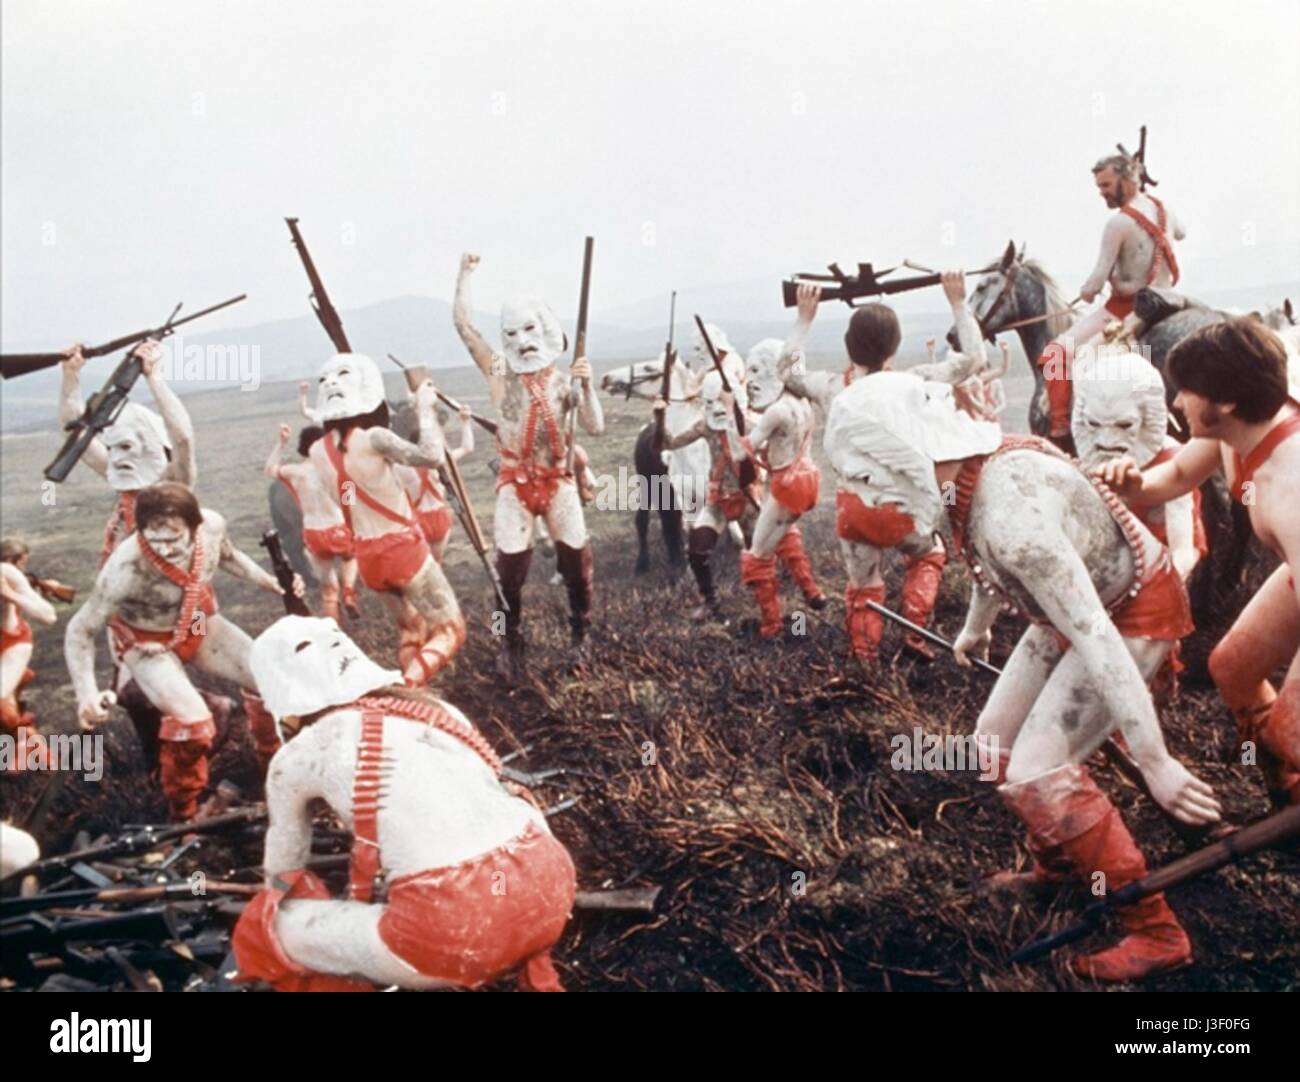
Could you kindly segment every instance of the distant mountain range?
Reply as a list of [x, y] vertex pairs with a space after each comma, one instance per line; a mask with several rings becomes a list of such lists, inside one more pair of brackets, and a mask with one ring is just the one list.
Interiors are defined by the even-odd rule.
[[[307, 379], [331, 352], [328, 339], [312, 313], [303, 316], [183, 336], [187, 355], [197, 345], [211, 356], [229, 356], [229, 375], [223, 379], [183, 378], [172, 381], [180, 395], [246, 381], [250, 370], [259, 382]], [[453, 328], [450, 303], [430, 297], [404, 296], [341, 312], [353, 349], [373, 356], [384, 368], [390, 351], [404, 362], [444, 368], [467, 364], [466, 353]], [[675, 342], [689, 350], [695, 312], [723, 326], [735, 347], [745, 350], [765, 337], [784, 338], [792, 324], [793, 312], [780, 306], [779, 275], [678, 292]], [[665, 344], [667, 297], [656, 296], [596, 313], [588, 332], [589, 353], [598, 371], [615, 364], [657, 356]], [[59, 379], [57, 368], [0, 383], [0, 428], [10, 433], [52, 423]], [[943, 337], [951, 321], [947, 312], [934, 309], [936, 290], [895, 297], [904, 328], [903, 353], [920, 354], [928, 337]], [[1300, 282], [1202, 294], [1201, 299], [1216, 306], [1245, 308], [1278, 303], [1288, 294], [1300, 302]], [[843, 305], [826, 306], [815, 324], [808, 346], [812, 356], [841, 357], [843, 335], [850, 313]], [[84, 374], [83, 393], [90, 393], [106, 379], [115, 360], [106, 357], [89, 363]], [[67, 341], [6, 344], [6, 351], [56, 350], [67, 345]], [[475, 318], [489, 341], [497, 341], [497, 315], [479, 312]], [[236, 355], [244, 364], [244, 376], [237, 376]], [[572, 318], [562, 321], [571, 330]]]

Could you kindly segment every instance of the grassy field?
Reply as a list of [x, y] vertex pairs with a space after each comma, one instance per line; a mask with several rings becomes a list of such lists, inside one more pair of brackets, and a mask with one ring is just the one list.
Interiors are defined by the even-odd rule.
[[[574, 919], [555, 955], [562, 977], [571, 989], [1066, 989], [1082, 987], [1057, 957], [1030, 967], [1008, 967], [1007, 955], [1024, 942], [1070, 921], [1088, 899], [1069, 890], [1039, 903], [986, 895], [981, 878], [1025, 858], [1020, 829], [990, 788], [964, 772], [900, 772], [890, 768], [890, 737], [920, 727], [931, 734], [967, 734], [988, 691], [988, 678], [940, 661], [927, 667], [895, 659], [897, 637], [887, 630], [885, 663], [871, 673], [847, 664], [840, 598], [844, 584], [833, 532], [833, 485], [824, 477], [821, 505], [804, 520], [807, 548], [832, 606], [808, 622], [808, 633], [779, 643], [762, 643], [742, 629], [753, 603], [738, 581], [735, 551], [719, 550], [717, 576], [730, 624], [695, 627], [685, 617], [695, 595], [690, 575], [669, 575], [654, 522], [655, 570], [638, 580], [631, 512], [589, 510], [597, 576], [594, 659], [579, 676], [567, 672], [564, 590], [547, 585], [549, 558], [539, 551], [525, 602], [537, 686], [507, 690], [492, 669], [495, 644], [486, 627], [492, 599], [477, 559], [457, 529], [446, 562], [470, 623], [470, 638], [439, 691], [473, 718], [501, 751], [532, 745], [527, 764], [572, 771], [540, 794], [548, 805], [573, 795], [580, 803], [551, 821], [557, 835], [570, 846], [585, 890], [656, 883], [665, 887], [656, 916], [648, 922], [594, 915]], [[1269, 853], [1189, 884], [1170, 897], [1196, 945], [1195, 965], [1143, 985], [1154, 990], [1294, 988], [1300, 981], [1300, 887], [1297, 857]], [[84, 468], [43, 502], [40, 472], [57, 448], [55, 433], [3, 439], [3, 530], [33, 542], [32, 568], [87, 590], [93, 579], [111, 493]], [[269, 523], [261, 465], [282, 419], [293, 420], [294, 385], [277, 383], [251, 393], [224, 391], [187, 398], [198, 432], [201, 500], [228, 517], [235, 542], [260, 559], [257, 539]], [[80, 827], [94, 832], [165, 815], [161, 795], [148, 777], [130, 724], [120, 715], [108, 725], [108, 762], [103, 783], [69, 782], [41, 840], [54, 852]], [[1173, 753], [1216, 787], [1231, 820], [1243, 822], [1268, 810], [1255, 773], [1226, 758], [1232, 723], [1213, 690], [1192, 678], [1162, 716]], [[32, 708], [48, 730], [70, 730], [74, 711], [60, 649], [67, 609], [56, 627], [37, 630]], [[1096, 770], [1154, 866], [1184, 850], [1148, 801], [1101, 765]], [[585, 442], [598, 475], [629, 466], [634, 436], [649, 415], [645, 403], [606, 400], [607, 432]], [[217, 580], [222, 611], [254, 635], [281, 615], [276, 602], [234, 580]], [[377, 598], [363, 595], [364, 621], [353, 635], [378, 659], [391, 662], [396, 647]], [[484, 441], [463, 468], [485, 530], [491, 522], [491, 450]], [[250, 751], [233, 737], [218, 755], [213, 777], [234, 777], [251, 796], [258, 788]], [[965, 609], [966, 576], [954, 561], [936, 616], [937, 630], [955, 635]], [[441, 387], [486, 413], [486, 395], [476, 371], [438, 373]], [[4, 777], [0, 782], [3, 812], [20, 817], [35, 798], [38, 779]], [[1194, 660], [1241, 605], [1240, 591], [1188, 650]], [[1011, 381], [1008, 428], [1022, 426], [1029, 380]], [[995, 632], [994, 660], [1006, 656], [1020, 628], [1005, 617]], [[793, 609], [798, 597], [786, 583], [784, 600]]]

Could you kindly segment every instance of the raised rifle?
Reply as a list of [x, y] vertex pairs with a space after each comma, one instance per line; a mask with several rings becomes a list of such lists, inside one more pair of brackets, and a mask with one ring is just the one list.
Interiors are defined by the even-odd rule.
[[[471, 411], [470, 419], [494, 437], [498, 430], [498, 425], [494, 422]], [[440, 390], [435, 391], [439, 400], [451, 409], [459, 412], [462, 408], [461, 404]], [[407, 370], [407, 366], [392, 354], [388, 352], [387, 357], [401, 369]]]
[[313, 309], [338, 353], [352, 352], [338, 312], [332, 304], [298, 227], [299, 219], [286, 217], [286, 222], [290, 231], [293, 243], [299, 254], [311, 286], [309, 297]]
[[[871, 263], [859, 263], [857, 274], [846, 274], [836, 262], [828, 265], [829, 274], [798, 273], [782, 282], [784, 307], [797, 307], [797, 292], [800, 285], [811, 284], [822, 286], [820, 302], [840, 300], [850, 307], [857, 307], [854, 302], [860, 298], [908, 292], [941, 284], [941, 274], [933, 273], [884, 281], [887, 276], [898, 270], [898, 265], [877, 272]], [[998, 270], [1005, 272], [1016, 255], [1013, 242], [999, 263], [963, 273], [976, 276]]]
[[311, 611], [305, 600], [294, 593], [295, 573], [292, 566], [286, 556], [278, 532], [274, 528], [263, 532], [260, 545], [267, 550], [277, 582], [283, 591], [283, 602], [287, 615], [312, 616]]
[[[589, 295], [594, 243], [594, 237], [585, 237], [583, 265], [579, 306], [573, 353], [574, 360], [585, 356], [588, 318]], [[565, 472], [568, 477], [574, 477], [574, 458], [576, 446], [576, 423], [581, 393], [585, 388], [585, 380], [584, 385], [572, 406], [568, 420], [568, 436], [565, 460]]]
[[[667, 341], [664, 352], [664, 364], [660, 396], [666, 403], [670, 396], [672, 370], [676, 357], [673, 347], [676, 291], [672, 291], [670, 302], [670, 317]], [[656, 413], [655, 424], [654, 447], [657, 452], [662, 451], [664, 445], [666, 432], [666, 408]], [[631, 389], [631, 381], [629, 377], [629, 396]]]
[[1009, 961], [1018, 964], [1033, 961], [1082, 938], [1093, 932], [1106, 913], [1155, 894], [1160, 893], [1266, 848], [1277, 846], [1300, 835], [1300, 804], [1292, 806], [1232, 832], [1222, 838], [1106, 895], [1086, 908], [1080, 920], [1062, 931], [1029, 944], [1012, 954]]
[[[698, 329], [714, 367], [720, 377], [723, 391], [732, 396], [733, 415], [739, 435], [743, 437], [746, 431], [744, 412], [736, 398], [718, 354], [712, 342], [705, 325], [697, 313], [694, 317]], [[738, 466], [738, 483], [752, 505], [758, 507], [757, 503], [749, 492], [749, 487], [756, 478], [756, 469], [752, 459], [745, 457]]]
[[46, 478], [57, 483], [64, 481], [98, 434], [112, 425], [128, 400], [130, 392], [143, 370], [141, 361], [135, 354], [137, 348], [150, 338], [161, 340], [173, 334], [176, 326], [242, 301], [247, 295], [241, 295], [205, 309], [180, 321], [175, 318], [182, 305], [177, 304], [164, 324], [148, 331], [136, 341], [111, 375], [105, 385], [89, 399], [81, 417], [64, 426], [68, 434], [60, 451], [43, 473]]
[[1133, 160], [1138, 165], [1139, 179], [1139, 190], [1143, 192], [1148, 185], [1153, 187], [1158, 186], [1158, 182], [1148, 174], [1146, 163], [1146, 157], [1147, 127], [1143, 124], [1140, 128], [1140, 137], [1138, 149], [1135, 154], [1130, 154], [1121, 143], [1116, 143], [1117, 148], [1124, 156]]
[[[47, 352], [43, 353], [13, 353], [0, 356], [0, 378], [7, 379], [55, 366], [67, 358], [63, 352]], [[128, 347], [134, 347], [151, 337], [158, 337], [163, 329], [158, 328], [135, 332], [96, 346], [82, 348], [82, 356], [91, 359], [106, 355]], [[176, 328], [220, 309], [242, 301], [247, 295], [241, 295], [169, 323], [167, 333], [171, 333]]]

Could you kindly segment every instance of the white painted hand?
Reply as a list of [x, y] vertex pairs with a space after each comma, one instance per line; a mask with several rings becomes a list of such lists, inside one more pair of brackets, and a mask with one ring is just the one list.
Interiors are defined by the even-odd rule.
[[1157, 803], [1175, 818], [1191, 824], [1217, 823], [1221, 816], [1221, 808], [1210, 785], [1196, 777], [1172, 756], [1167, 757], [1153, 769], [1143, 769], [1143, 774]]
[[972, 656], [978, 657], [982, 660], [987, 661], [991, 640], [991, 631], [986, 631], [981, 634], [977, 634], [964, 627], [953, 645], [953, 655], [959, 665], [969, 668], [973, 667]]
[[97, 724], [105, 722], [109, 719], [108, 707], [116, 703], [116, 695], [111, 691], [97, 692], [93, 697], [86, 701], [78, 703], [77, 716], [82, 729], [91, 730]]

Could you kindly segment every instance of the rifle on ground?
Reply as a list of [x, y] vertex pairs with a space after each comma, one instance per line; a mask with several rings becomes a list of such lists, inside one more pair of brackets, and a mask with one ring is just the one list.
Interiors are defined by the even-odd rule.
[[[1195, 826], [1181, 821], [1164, 810], [1154, 799], [1138, 764], [1112, 737], [1107, 737], [1100, 750], [1116, 771], [1148, 797], [1165, 816], [1170, 826], [1185, 844], [1200, 844], [1207, 835], [1207, 828]], [[873, 601], [867, 601], [868, 608], [911, 632], [944, 649], [949, 653], [953, 653], [953, 644], [941, 636], [911, 621], [890, 609]], [[974, 666], [994, 676], [1002, 676], [1002, 670], [980, 657], [969, 657]]]
[[1137, 164], [1139, 175], [1139, 190], [1143, 192], [1148, 185], [1153, 187], [1158, 186], [1158, 182], [1147, 173], [1145, 153], [1146, 155], [1147, 129], [1143, 124], [1140, 128], [1140, 140], [1137, 152], [1131, 155], [1120, 142], [1116, 144], [1118, 150], [1126, 157], [1131, 159]]
[[[580, 297], [573, 353], [573, 360], [585, 356], [588, 318], [589, 295], [594, 243], [594, 238], [589, 236], [585, 238]], [[585, 388], [585, 380], [583, 385], [576, 397], [568, 418], [568, 438], [565, 461], [565, 472], [570, 478], [574, 478], [574, 458], [576, 446], [576, 425], [579, 403]]]
[[205, 878], [201, 884], [188, 882], [142, 886], [118, 887], [51, 892], [34, 896], [0, 899], [0, 918], [8, 918], [47, 909], [95, 904], [118, 904], [129, 905], [161, 901], [202, 901], [206, 896], [219, 895], [250, 897], [262, 889], [260, 885], [209, 880]]
[[[676, 291], [672, 291], [670, 302], [670, 316], [668, 336], [664, 352], [664, 364], [660, 396], [666, 403], [670, 396], [672, 368], [676, 358], [673, 345]], [[666, 434], [666, 409], [657, 412], [655, 423], [654, 448], [656, 452], [662, 452]], [[631, 389], [631, 381], [629, 377], [629, 396]]]
[[143, 370], [141, 361], [135, 354], [136, 349], [150, 338], [160, 340], [172, 335], [176, 326], [242, 301], [247, 295], [241, 295], [196, 313], [185, 320], [175, 320], [182, 304], [177, 304], [164, 324], [147, 332], [137, 340], [111, 375], [102, 389], [90, 397], [80, 418], [68, 423], [64, 429], [69, 433], [60, 451], [43, 473], [46, 478], [57, 483], [64, 481], [98, 434], [112, 425], [126, 404], [131, 390]]
[[[470, 411], [470, 419], [495, 437], [498, 430], [497, 423]], [[439, 390], [434, 391], [439, 400], [451, 409], [459, 412], [462, 408], [461, 404]], [[387, 357], [403, 371], [407, 370], [407, 366], [392, 354], [388, 352]], [[424, 371], [422, 365], [419, 371]], [[411, 388], [413, 392], [415, 388]]]
[[[899, 269], [897, 265], [877, 272], [871, 263], [859, 263], [857, 274], [846, 274], [836, 262], [828, 265], [829, 275], [798, 273], [782, 282], [784, 307], [797, 307], [797, 290], [803, 284], [823, 285], [820, 302], [840, 300], [850, 307], [857, 307], [853, 302], [859, 298], [908, 292], [941, 284], [941, 275], [936, 272], [913, 277], [883, 281], [887, 276]], [[1006, 272], [1015, 256], [1015, 247], [1012, 241], [1000, 262], [980, 269], [963, 272], [967, 275], [979, 275], [998, 270]]]
[[[128, 347], [134, 348], [151, 337], [161, 337], [164, 329], [168, 335], [176, 328], [225, 307], [242, 301], [247, 295], [241, 295], [169, 323], [164, 327], [135, 332], [96, 346], [83, 347], [81, 356], [91, 359], [106, 355]], [[40, 353], [17, 353], [0, 355], [0, 378], [7, 379], [58, 365], [66, 359], [66, 354], [59, 352]]]
[[311, 616], [311, 611], [305, 600], [294, 593], [295, 573], [292, 566], [286, 556], [278, 532], [274, 528], [263, 532], [260, 545], [267, 550], [277, 582], [284, 592], [283, 601], [286, 613], [290, 615]]
[[264, 821], [268, 815], [263, 805], [252, 805], [239, 810], [207, 819], [165, 826], [147, 825], [105, 843], [64, 854], [48, 857], [15, 871], [0, 879], [0, 883], [53, 868], [67, 869], [78, 863], [109, 859], [123, 855], [144, 853], [166, 842], [191, 834], [201, 835], [218, 833], [226, 829], [243, 827]]
[[[743, 437], [746, 431], [744, 412], [736, 398], [723, 366], [702, 319], [697, 313], [694, 317], [698, 329], [715, 369], [720, 377], [723, 391], [732, 396], [733, 415], [738, 434]], [[754, 507], [758, 507], [757, 503], [749, 492], [749, 486], [756, 480], [756, 467], [750, 457], [745, 457], [738, 466], [738, 482], [741, 489]]]
[[1085, 909], [1080, 920], [1062, 931], [1029, 944], [1012, 954], [1009, 961], [1017, 964], [1033, 961], [1086, 936], [1096, 928], [1105, 913], [1167, 890], [1264, 849], [1276, 846], [1300, 835], [1300, 805], [1294, 805], [1239, 829], [1216, 841], [1108, 894]]
[[332, 304], [298, 227], [299, 219], [286, 217], [285, 220], [291, 233], [292, 241], [299, 254], [311, 286], [309, 297], [313, 309], [338, 353], [352, 353], [351, 348], [338, 313]]

